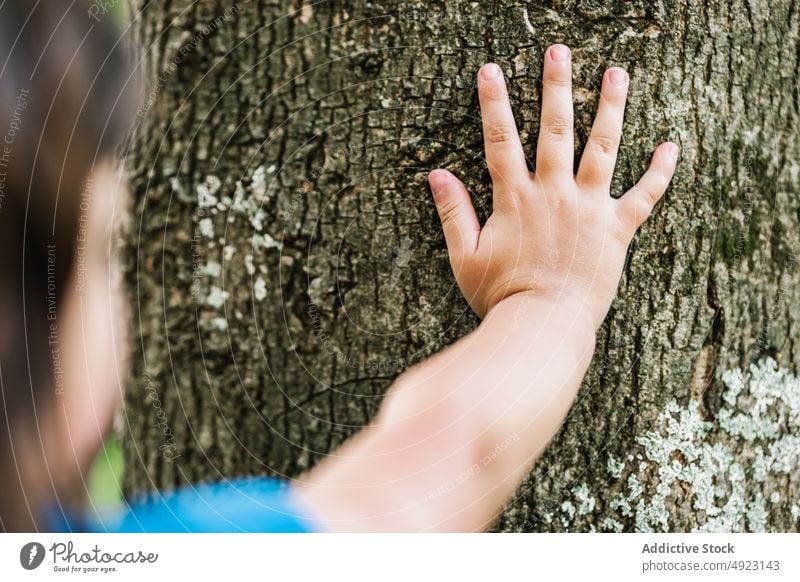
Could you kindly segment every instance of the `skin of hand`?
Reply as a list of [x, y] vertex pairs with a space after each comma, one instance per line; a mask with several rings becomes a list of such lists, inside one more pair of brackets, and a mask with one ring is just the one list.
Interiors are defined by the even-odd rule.
[[545, 52], [541, 120], [535, 174], [529, 174], [500, 68], [490, 63], [481, 68], [478, 82], [487, 160], [493, 183], [493, 214], [481, 229], [465, 186], [449, 172], [437, 169], [429, 176], [456, 279], [470, 305], [483, 320], [477, 329], [430, 359], [401, 375], [390, 389], [375, 421], [297, 482], [296, 492], [318, 518], [320, 528], [334, 531], [477, 531], [489, 526], [565, 418], [593, 355], [595, 334], [614, 297], [630, 240], [667, 188], [677, 161], [678, 147], [669, 142], [657, 147], [649, 169], [635, 186], [618, 200], [608, 195], [620, 137], [629, 78], [624, 70], [612, 67], [604, 75], [598, 111], [577, 175], [573, 175], [573, 122], [570, 50], [555, 44]]

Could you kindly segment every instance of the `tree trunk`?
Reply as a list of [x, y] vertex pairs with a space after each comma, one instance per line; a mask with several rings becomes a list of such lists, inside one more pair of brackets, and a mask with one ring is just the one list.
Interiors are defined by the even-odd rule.
[[496, 524], [502, 531], [796, 530], [800, 525], [800, 400], [799, 291], [795, 254], [799, 238], [800, 19], [795, 1], [532, 2], [512, 1], [291, 2], [263, 0], [216, 2], [137, 0], [135, 25], [149, 86], [128, 159], [135, 202], [127, 265], [134, 307], [135, 347], [125, 413], [126, 490], [131, 491], [244, 474], [297, 476], [370, 421], [392, 379], [478, 325], [455, 286], [425, 173], [445, 166], [465, 180], [485, 218], [492, 192], [484, 158], [474, 75], [482, 63], [495, 60], [505, 70], [526, 153], [533, 159], [538, 123], [542, 55], [549, 43], [562, 42], [573, 48], [578, 153], [595, 113], [602, 71], [613, 64], [625, 67], [633, 79], [612, 195], [619, 196], [641, 175], [656, 144], [671, 138], [683, 148], [676, 177], [666, 197], [633, 243], [618, 296], [598, 337], [595, 359], [568, 419]]

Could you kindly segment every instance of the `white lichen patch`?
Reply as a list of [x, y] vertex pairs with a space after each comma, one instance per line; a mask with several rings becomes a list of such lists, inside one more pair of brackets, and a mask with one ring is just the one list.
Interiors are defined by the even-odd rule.
[[272, 236], [267, 233], [258, 233], [253, 236], [253, 248], [263, 248], [267, 249], [274, 248], [278, 248], [280, 245]]
[[[245, 188], [241, 181], [237, 181], [233, 197], [230, 206], [230, 210], [237, 215], [242, 215], [247, 219], [254, 230], [264, 238], [260, 240], [275, 240], [269, 235], [262, 232], [265, 226], [264, 222], [268, 216], [262, 205], [270, 199], [268, 192], [267, 174], [272, 172], [259, 165], [251, 175], [249, 188]], [[270, 245], [259, 245], [254, 241], [254, 247], [270, 248]], [[274, 172], [274, 166], [269, 168]]]
[[213, 238], [215, 233], [214, 224], [211, 218], [204, 218], [199, 221], [199, 228], [200, 232], [204, 237], [209, 238]]
[[221, 274], [222, 270], [221, 266], [217, 261], [210, 260], [202, 267], [202, 272], [203, 274], [213, 278], [217, 277]]
[[235, 186], [233, 198], [230, 206], [232, 210], [238, 212], [242, 212], [245, 210], [244, 203], [247, 196], [245, 188], [242, 182], [237, 180]]
[[576, 512], [576, 508], [574, 504], [569, 501], [565, 501], [560, 506], [562, 514], [561, 519], [562, 524], [564, 527], [568, 527], [574, 519]]
[[642, 491], [637, 476], [631, 473], [628, 480], [628, 486], [629, 494], [628, 498], [630, 501], [634, 501], [638, 498]]
[[249, 255], [245, 255], [244, 260], [245, 268], [248, 275], [253, 275], [255, 272], [255, 268], [252, 255], [248, 254]]
[[[198, 210], [197, 222], [200, 235], [211, 241], [210, 246], [220, 241], [215, 240], [218, 219], [214, 217], [224, 212], [224, 221], [230, 224], [243, 220], [253, 229], [253, 252], [259, 252], [265, 249], [280, 248], [280, 243], [270, 234], [265, 231], [268, 214], [263, 206], [270, 200], [267, 176], [275, 171], [274, 165], [265, 170], [263, 166], [258, 166], [250, 175], [249, 185], [240, 180], [235, 182], [233, 193], [229, 195], [223, 192], [223, 183], [217, 176], [208, 175], [203, 182], [196, 187]], [[225, 247], [225, 259], [229, 261], [235, 249], [230, 245]]]
[[617, 460], [614, 456], [609, 456], [607, 463], [607, 470], [609, 475], [614, 479], [620, 479], [625, 466], [625, 462]]
[[621, 515], [626, 517], [632, 515], [632, 509], [630, 504], [628, 500], [625, 496], [619, 496], [612, 500], [610, 504], [611, 508], [620, 512]]
[[180, 182], [176, 177], [171, 177], [169, 181], [172, 192], [179, 198], [183, 198], [185, 195], [184, 190]]
[[759, 492], [757, 493], [755, 499], [748, 504], [745, 513], [749, 530], [762, 532], [766, 530], [768, 516], [765, 501]]
[[578, 503], [577, 510], [577, 515], [587, 515], [593, 511], [596, 503], [594, 496], [592, 496], [588, 486], [584, 483], [583, 483], [572, 490]]
[[204, 182], [198, 185], [196, 189], [198, 197], [198, 205], [202, 208], [207, 208], [216, 207], [219, 201], [216, 196], [222, 185], [221, 179], [211, 175], [206, 178]]
[[605, 517], [601, 522], [600, 526], [602, 531], [612, 532], [619, 533], [624, 530], [624, 526], [621, 522], [609, 517]]
[[267, 172], [263, 166], [258, 166], [254, 171], [251, 177], [251, 185], [250, 187], [256, 201], [263, 201], [267, 193], [267, 182], [266, 178]]
[[644, 450], [644, 460], [635, 472], [629, 475], [625, 492], [609, 504], [612, 509], [626, 517], [632, 506], [636, 531], [670, 531], [681, 524], [670, 524], [670, 508], [676, 503], [691, 502], [692, 513], [701, 523], [694, 529], [706, 532], [765, 531], [768, 527], [771, 505], [781, 502], [781, 494], [763, 495], [762, 488], [771, 476], [795, 475], [800, 467], [800, 380], [771, 359], [766, 359], [746, 370], [731, 370], [722, 375], [724, 386], [722, 409], [717, 413], [716, 422], [704, 421], [694, 400], [686, 406], [671, 401], [659, 417], [655, 428], [636, 440]]
[[264, 223], [263, 222], [266, 217], [266, 213], [263, 210], [259, 209], [254, 215], [250, 217], [251, 226], [258, 231], [262, 231], [264, 227]]
[[254, 286], [254, 295], [256, 300], [261, 301], [267, 297], [267, 287], [265, 282], [262, 277], [258, 277], [255, 281]]
[[216, 286], [212, 286], [208, 295], [206, 299], [206, 303], [212, 307], [216, 309], [221, 308], [224, 304], [229, 295], [228, 292], [224, 291]]

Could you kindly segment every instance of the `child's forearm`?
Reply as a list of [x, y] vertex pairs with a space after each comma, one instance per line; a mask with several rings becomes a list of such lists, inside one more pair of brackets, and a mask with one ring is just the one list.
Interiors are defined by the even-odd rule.
[[592, 357], [596, 322], [575, 303], [519, 293], [498, 303], [477, 330], [422, 364], [406, 372], [391, 389], [375, 423], [315, 470], [304, 488], [307, 498], [326, 519], [326, 526], [334, 530], [421, 530], [472, 531], [487, 527], [564, 419]]

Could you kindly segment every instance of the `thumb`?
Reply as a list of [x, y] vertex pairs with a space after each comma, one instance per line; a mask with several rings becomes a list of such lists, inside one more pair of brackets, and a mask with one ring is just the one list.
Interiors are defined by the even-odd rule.
[[618, 200], [622, 220], [630, 227], [631, 237], [650, 215], [655, 205], [661, 198], [669, 185], [676, 167], [679, 148], [675, 143], [667, 142], [659, 146], [655, 151], [649, 168], [635, 186]]
[[461, 259], [473, 254], [477, 247], [480, 226], [468, 192], [460, 180], [446, 170], [437, 169], [431, 172], [428, 178], [442, 226], [451, 261], [454, 265], [459, 263]]

